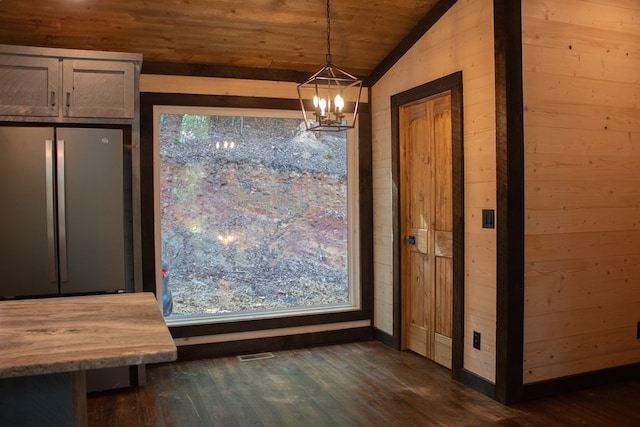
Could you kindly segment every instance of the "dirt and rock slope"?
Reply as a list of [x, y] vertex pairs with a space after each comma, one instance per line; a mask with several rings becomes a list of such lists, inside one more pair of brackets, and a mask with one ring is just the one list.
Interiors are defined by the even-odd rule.
[[348, 302], [346, 237], [346, 142], [343, 134], [305, 132], [299, 120], [201, 116], [163, 115], [161, 136], [162, 226], [163, 259], [169, 264], [171, 290], [174, 300], [174, 315], [232, 312]]

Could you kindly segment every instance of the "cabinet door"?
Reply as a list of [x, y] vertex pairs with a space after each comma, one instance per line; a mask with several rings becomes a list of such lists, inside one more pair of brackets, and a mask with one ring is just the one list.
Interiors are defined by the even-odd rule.
[[82, 60], [64, 59], [63, 64], [64, 113], [65, 117], [89, 118], [93, 117], [106, 118], [134, 118], [134, 63], [91, 60]]
[[0, 54], [0, 115], [7, 116], [58, 116], [59, 100], [58, 92], [59, 78], [59, 60], [55, 58], [28, 57], [13, 55]]

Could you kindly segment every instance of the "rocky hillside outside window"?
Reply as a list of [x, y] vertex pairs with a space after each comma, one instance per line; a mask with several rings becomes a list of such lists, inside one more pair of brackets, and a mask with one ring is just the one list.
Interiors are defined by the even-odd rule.
[[357, 194], [348, 189], [358, 187], [348, 172], [357, 151], [349, 146], [348, 133], [321, 133], [307, 132], [298, 112], [206, 109], [181, 107], [155, 107], [158, 148], [160, 240], [165, 314], [168, 323], [189, 323], [207, 319], [212, 321], [246, 317], [286, 315], [318, 311], [338, 311], [357, 308], [357, 289], [353, 289], [356, 255], [350, 252], [349, 238], [355, 225], [349, 218], [358, 218], [350, 207], [356, 205]]

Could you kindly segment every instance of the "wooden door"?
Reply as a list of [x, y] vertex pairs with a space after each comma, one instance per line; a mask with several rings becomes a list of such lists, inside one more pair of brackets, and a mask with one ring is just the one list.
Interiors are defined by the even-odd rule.
[[451, 95], [448, 91], [443, 93], [400, 107], [400, 169], [401, 231], [404, 241], [401, 246], [401, 277], [403, 301], [403, 348], [409, 349], [451, 369], [452, 341], [453, 277], [452, 239], [453, 235], [452, 190], [452, 154]]

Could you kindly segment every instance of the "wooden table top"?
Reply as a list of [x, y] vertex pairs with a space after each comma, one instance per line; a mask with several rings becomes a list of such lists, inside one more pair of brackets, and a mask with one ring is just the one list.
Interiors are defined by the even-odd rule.
[[165, 323], [155, 298], [152, 293], [117, 294], [0, 301], [0, 378], [34, 375], [173, 361], [177, 359], [177, 349]]

